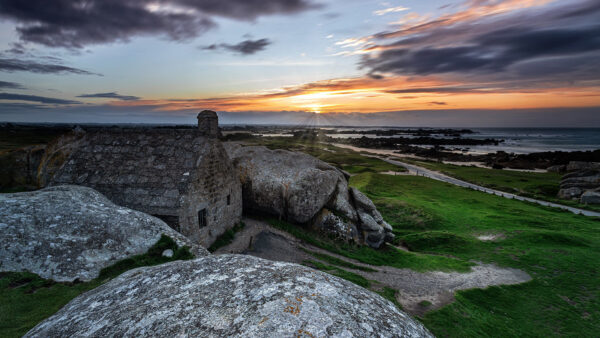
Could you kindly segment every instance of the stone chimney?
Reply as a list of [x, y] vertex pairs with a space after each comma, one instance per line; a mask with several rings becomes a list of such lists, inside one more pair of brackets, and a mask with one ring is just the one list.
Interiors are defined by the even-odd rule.
[[218, 117], [215, 111], [208, 110], [204, 110], [197, 115], [198, 123], [198, 127], [201, 132], [206, 136], [216, 138], [220, 136], [218, 125]]

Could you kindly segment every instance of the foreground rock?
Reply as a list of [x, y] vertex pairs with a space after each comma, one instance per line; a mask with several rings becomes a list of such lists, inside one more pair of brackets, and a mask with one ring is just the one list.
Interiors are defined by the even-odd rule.
[[571, 199], [578, 200], [584, 204], [600, 204], [600, 163], [594, 162], [583, 162], [571, 161], [566, 167], [567, 174], [564, 175], [560, 184], [560, 189], [558, 193], [558, 197], [564, 199]]
[[168, 227], [162, 220], [143, 213], [115, 205], [102, 195], [93, 189], [77, 186], [57, 186], [37, 191], [11, 194], [0, 194], [0, 271], [29, 271], [56, 281], [90, 280], [98, 276], [101, 269], [127, 257], [144, 253], [160, 239], [161, 234], [165, 234], [175, 240], [178, 245], [187, 245], [196, 256], [208, 254], [205, 250], [190, 242], [187, 238]]
[[326, 163], [307, 154], [281, 150], [273, 150], [260, 146], [243, 147], [234, 143], [225, 143], [226, 148], [236, 167], [242, 184], [243, 205], [245, 212], [269, 214], [297, 224], [308, 225], [343, 240], [366, 244], [377, 249], [386, 241], [391, 241], [393, 237], [391, 226], [385, 222], [371, 201], [356, 189], [349, 189], [347, 179], [342, 171]]
[[192, 261], [180, 261], [132, 270], [106, 284], [76, 298], [54, 315], [38, 325], [24, 336], [29, 337], [56, 337], [79, 336], [106, 337], [118, 336], [203, 337], [228, 337], [233, 336], [258, 337], [431, 337], [430, 333], [420, 324], [399, 310], [390, 302], [377, 295], [339, 278], [295, 264], [275, 262], [242, 255], [206, 256]]

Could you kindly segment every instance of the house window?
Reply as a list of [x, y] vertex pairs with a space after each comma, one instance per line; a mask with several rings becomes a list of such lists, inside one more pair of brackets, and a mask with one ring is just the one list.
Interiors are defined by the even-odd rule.
[[198, 211], [198, 224], [199, 228], [202, 228], [206, 226], [206, 209], [202, 209]]
[[227, 195], [227, 205], [230, 205], [231, 200], [231, 196], [229, 195]]

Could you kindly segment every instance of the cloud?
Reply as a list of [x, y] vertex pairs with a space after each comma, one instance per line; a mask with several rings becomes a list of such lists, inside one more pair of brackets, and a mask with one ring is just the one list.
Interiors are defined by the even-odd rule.
[[447, 103], [446, 102], [438, 101], [433, 101], [429, 102], [429, 104], [434, 105], [447, 105]]
[[24, 89], [26, 88], [17, 83], [12, 82], [0, 81], [0, 89], [4, 88], [11, 89]]
[[78, 96], [76, 97], [83, 98], [108, 98], [121, 100], [126, 101], [135, 101], [140, 99], [140, 97], [135, 96], [119, 95], [118, 93], [114, 92], [108, 92], [106, 93], [84, 94]]
[[28, 72], [48, 74], [54, 73], [55, 74], [62, 74], [66, 73], [86, 75], [98, 75], [91, 72], [54, 63], [46, 63], [29, 60], [23, 60], [11, 58], [0, 58], [0, 71], [9, 72], [25, 71]]
[[0, 100], [18, 101], [39, 102], [37, 103], [49, 104], [68, 105], [75, 104], [79, 104], [82, 102], [77, 101], [52, 98], [39, 96], [18, 94], [10, 93], [0, 93]]
[[81, 48], [87, 45], [108, 43], [118, 41], [125, 42], [135, 36], [163, 36], [170, 40], [179, 41], [194, 38], [217, 26], [214, 17], [222, 17], [249, 21], [265, 15], [284, 14], [292, 14], [311, 9], [321, 7], [307, 0], [127, 0], [66, 0], [54, 1], [50, 7], [46, 0], [0, 0], [0, 16], [17, 23], [17, 33], [22, 41], [32, 42], [52, 47]]
[[552, 29], [536, 30], [521, 28], [502, 29], [478, 36], [461, 46], [441, 47], [428, 47], [417, 49], [397, 49], [385, 50], [373, 58], [366, 58], [362, 64], [375, 73], [415, 74], [420, 75], [436, 74], [452, 72], [499, 72], [514, 64], [535, 58], [573, 55], [600, 50], [600, 25], [575, 29]]
[[537, 82], [540, 86], [545, 81], [566, 82], [587, 81], [590, 86], [598, 86], [599, 79], [592, 76], [600, 71], [600, 64], [593, 61], [600, 58], [600, 26], [597, 22], [600, 8], [597, 1], [581, 0], [565, 5], [558, 4], [544, 8], [529, 8], [546, 4], [548, 0], [537, 0], [519, 1], [509, 0], [501, 1], [468, 1], [468, 9], [463, 11], [428, 20], [417, 19], [416, 24], [403, 24], [399, 30], [391, 32], [382, 32], [363, 39], [364, 43], [358, 47], [364, 55], [359, 65], [368, 70], [368, 75], [374, 78], [397, 75], [431, 75], [460, 78], [464, 81], [488, 82], [494, 88], [492, 82], [500, 81]]
[[264, 39], [252, 40], [248, 39], [236, 44], [228, 44], [224, 43], [218, 44], [214, 44], [201, 48], [205, 50], [214, 50], [223, 49], [231, 51], [238, 54], [247, 55], [251, 55], [263, 50], [272, 43], [269, 39], [263, 38]]
[[382, 16], [390, 13], [394, 13], [408, 10], [410, 9], [402, 6], [396, 6], [398, 7], [393, 7], [375, 11], [372, 13], [375, 15]]
[[447, 94], [462, 93], [475, 93], [482, 92], [482, 90], [478, 88], [461, 86], [457, 87], [447, 87], [441, 86], [439, 87], [425, 87], [415, 88], [399, 89], [395, 89], [385, 90], [384, 93], [395, 94], [423, 93]]

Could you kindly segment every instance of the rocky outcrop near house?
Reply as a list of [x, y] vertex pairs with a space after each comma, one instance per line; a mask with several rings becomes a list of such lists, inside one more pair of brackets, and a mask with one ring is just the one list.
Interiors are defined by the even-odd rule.
[[73, 130], [53, 140], [46, 145], [37, 145], [29, 146], [9, 151], [0, 155], [0, 189], [6, 190], [10, 189], [31, 190], [47, 186], [49, 181], [63, 164], [68, 157], [79, 145], [79, 141], [85, 132], [78, 127]]
[[0, 194], [0, 271], [28, 271], [56, 281], [91, 280], [98, 276], [101, 269], [127, 257], [144, 253], [159, 240], [162, 233], [174, 239], [179, 246], [187, 245], [196, 256], [208, 254], [206, 250], [195, 245], [185, 237], [172, 229], [159, 219], [143, 213], [115, 205], [104, 196], [92, 189], [78, 186], [57, 186], [31, 192]]
[[564, 175], [560, 184], [560, 189], [558, 193], [558, 198], [578, 200], [584, 204], [600, 204], [599, 195], [600, 197], [600, 163], [596, 162], [581, 162], [571, 161], [566, 167], [567, 174]]
[[37, 171], [42, 158], [44, 156], [46, 145], [36, 145], [34, 146], [29, 146], [17, 149], [0, 154], [0, 189], [4, 190], [15, 189], [33, 189], [37, 188]]
[[293, 337], [433, 337], [425, 328], [382, 297], [342, 279], [300, 265], [270, 261], [243, 255], [211, 255], [190, 261], [178, 261], [152, 267], [139, 268], [125, 273], [104, 285], [77, 297], [56, 313], [33, 328], [24, 337], [157, 337]]
[[246, 213], [269, 214], [293, 223], [309, 226], [342, 240], [363, 243], [375, 248], [380, 247], [384, 242], [393, 240], [392, 228], [383, 219], [371, 201], [356, 189], [349, 189], [347, 178], [342, 171], [326, 163], [307, 154], [282, 150], [273, 150], [260, 146], [242, 146], [236, 143], [225, 143], [226, 148], [237, 169], [242, 184], [243, 206]]

